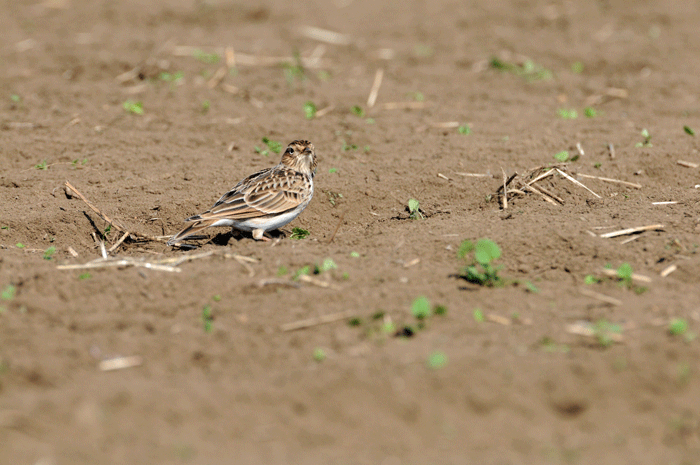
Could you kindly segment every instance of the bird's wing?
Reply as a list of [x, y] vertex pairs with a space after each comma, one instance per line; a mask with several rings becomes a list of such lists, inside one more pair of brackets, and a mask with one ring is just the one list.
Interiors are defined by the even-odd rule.
[[210, 219], [226, 219], [241, 220], [283, 213], [294, 209], [308, 200], [311, 194], [311, 179], [306, 175], [290, 169], [278, 166], [274, 168], [264, 170], [250, 176], [239, 183], [230, 191], [222, 196], [219, 200], [209, 211], [192, 218], [197, 220]]

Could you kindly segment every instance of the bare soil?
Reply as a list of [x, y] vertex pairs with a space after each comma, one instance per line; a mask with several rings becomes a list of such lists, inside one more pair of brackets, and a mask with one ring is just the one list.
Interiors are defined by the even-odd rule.
[[[697, 463], [700, 452], [700, 323], [700, 223], [698, 138], [683, 129], [700, 131], [700, 6], [695, 2], [350, 1], [319, 2], [137, 1], [1, 1], [0, 156], [0, 291], [0, 462], [10, 464], [167, 463], [500, 464], [543, 463]], [[84, 264], [100, 256], [99, 239], [105, 233], [109, 250], [122, 236], [63, 187], [67, 179], [99, 209], [134, 233], [158, 237], [177, 233], [185, 217], [202, 212], [244, 176], [279, 162], [262, 141], [263, 137], [283, 143], [302, 138], [314, 142], [320, 159], [315, 198], [305, 212], [267, 244], [219, 228], [194, 251], [171, 249], [162, 242], [125, 240], [110, 255], [153, 262], [207, 252], [213, 255], [177, 265], [178, 272], [125, 266], [84, 270], [58, 269], [57, 265]], [[537, 183], [564, 201], [553, 205], [534, 193], [511, 194], [505, 210], [496, 192], [503, 176], [557, 163], [555, 153], [578, 154], [577, 142], [585, 152], [565, 169], [601, 198], [557, 174]], [[456, 255], [462, 241], [488, 238], [500, 245], [503, 287], [480, 286], [457, 277], [467, 263]], [[625, 264], [652, 281], [626, 286], [600, 271]], [[421, 295], [448, 311], [418, 324], [410, 305]], [[340, 312], [346, 319], [285, 332], [285, 324]], [[101, 371], [100, 362], [119, 357], [140, 357], [140, 366]], [[342, 43], [329, 43], [308, 37], [307, 25], [338, 32]], [[303, 281], [293, 276], [330, 258], [338, 266]], [[609, 231], [656, 224], [664, 226], [632, 236], [600, 237]], [[385, 70], [374, 108], [367, 99], [378, 69]], [[304, 67], [266, 62], [264, 57], [291, 58], [297, 54]], [[424, 219], [409, 219], [408, 199], [418, 199]], [[307, 120], [304, 103], [311, 101], [323, 113]], [[688, 322], [688, 330], [669, 333], [673, 318]], [[642, 188], [588, 178], [580, 174], [624, 180]], [[291, 239], [294, 226], [310, 231], [306, 240]], [[589, 336], [572, 333], [572, 327], [593, 329]]]

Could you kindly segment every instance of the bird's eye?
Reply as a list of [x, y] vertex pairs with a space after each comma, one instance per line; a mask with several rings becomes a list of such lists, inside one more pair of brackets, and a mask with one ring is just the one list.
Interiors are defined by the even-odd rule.
[[294, 149], [292, 147], [288, 147], [286, 151], [286, 153], [291, 154], [295, 153], [294, 152]]

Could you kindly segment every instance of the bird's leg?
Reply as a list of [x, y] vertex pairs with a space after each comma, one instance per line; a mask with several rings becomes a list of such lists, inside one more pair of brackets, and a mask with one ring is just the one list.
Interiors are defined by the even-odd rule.
[[252, 235], [255, 240], [269, 241], [270, 239], [264, 236], [265, 230], [263, 229], [255, 229], [252, 231]]

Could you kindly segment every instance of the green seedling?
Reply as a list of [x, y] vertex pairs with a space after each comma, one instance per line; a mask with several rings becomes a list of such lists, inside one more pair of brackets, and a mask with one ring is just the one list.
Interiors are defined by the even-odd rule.
[[107, 237], [111, 232], [112, 227], [110, 223], [105, 229], [103, 233], [103, 237], [107, 238]]
[[80, 165], [84, 165], [88, 163], [88, 159], [86, 158], [85, 158], [81, 161], [78, 159], [73, 160], [70, 164], [74, 167], [78, 166], [78, 163], [80, 163]]
[[192, 56], [197, 60], [207, 64], [214, 64], [218, 63], [221, 59], [221, 55], [214, 53], [207, 53], [199, 49], [195, 49], [192, 53]]
[[480, 323], [484, 321], [485, 319], [484, 314], [482, 310], [478, 308], [476, 308], [473, 312], [473, 317], [476, 322]]
[[574, 109], [566, 109], [562, 108], [557, 110], [557, 115], [564, 119], [574, 119], [578, 118], [578, 114], [576, 110]]
[[318, 347], [314, 349], [313, 353], [313, 357], [314, 361], [319, 362], [319, 363], [325, 360], [327, 356], [325, 351], [322, 348]]
[[420, 205], [418, 200], [411, 198], [408, 202], [408, 206], [407, 206], [409, 213], [409, 219], [424, 219], [424, 215], [422, 213], [420, 209]]
[[9, 230], [9, 226], [4, 226], [0, 227], [0, 229], [7, 230]]
[[8, 301], [13, 300], [16, 294], [16, 288], [13, 284], [8, 284], [2, 291], [0, 294], [0, 299], [4, 301]]
[[354, 327], [361, 326], [362, 324], [362, 320], [358, 317], [353, 317], [348, 320], [348, 325]]
[[203, 308], [201, 317], [204, 329], [204, 331], [208, 333], [212, 331], [213, 327], [213, 317], [211, 311], [211, 305], [207, 305]]
[[205, 114], [210, 110], [211, 104], [209, 100], [206, 100], [202, 102], [201, 108], [201, 112], [204, 114]]
[[539, 293], [540, 291], [532, 282], [528, 281], [525, 282], [525, 287], [528, 292], [535, 293]]
[[221, 296], [217, 294], [212, 297], [212, 300], [215, 302], [220, 302], [222, 298]]
[[357, 252], [354, 251], [350, 253], [350, 257], [355, 258], [360, 258], [360, 254]]
[[312, 119], [316, 116], [317, 108], [315, 104], [311, 101], [307, 101], [306, 103], [305, 101], [303, 108], [306, 119]]
[[603, 347], [608, 347], [613, 344], [616, 338], [615, 335], [621, 334], [622, 330], [621, 326], [617, 324], [614, 324], [604, 319], [601, 319], [594, 324], [593, 328], [594, 334], [599, 344]]
[[276, 274], [281, 277], [282, 276], [286, 275], [289, 271], [287, 267], [285, 265], [281, 265], [278, 269]]
[[304, 239], [310, 235], [309, 231], [298, 227], [295, 227], [292, 229], [292, 233], [290, 237], [292, 239], [299, 240]]
[[582, 73], [584, 69], [584, 65], [582, 62], [578, 61], [573, 63], [572, 62], [571, 68], [572, 72], [578, 74]]
[[93, 276], [88, 272], [84, 272], [86, 273], [83, 273], [78, 276], [79, 280], [84, 280], [89, 279]]
[[329, 170], [329, 174], [332, 174], [337, 172], [337, 168], [330, 168]]
[[546, 352], [555, 353], [567, 353], [570, 351], [570, 347], [565, 344], [559, 344], [552, 338], [548, 336], [543, 336], [539, 342], [542, 347]]
[[290, 87], [293, 87], [295, 84], [297, 79], [302, 82], [306, 80], [305, 70], [302, 63], [300, 54], [297, 50], [293, 54], [293, 59], [292, 63], [286, 63], [283, 65], [284, 75], [287, 82]]
[[332, 258], [325, 258], [319, 267], [319, 265], [315, 266], [314, 274], [321, 274], [321, 273], [336, 269], [338, 268], [337, 265]]
[[642, 142], [635, 143], [635, 147], [652, 147], [651, 140], [651, 136], [647, 129], [645, 127], [641, 132], [641, 134], [644, 139]]
[[124, 110], [132, 114], [140, 115], [144, 115], [143, 102], [139, 101], [126, 100], [123, 104]]
[[584, 110], [584, 115], [588, 118], [595, 118], [598, 114], [598, 113], [594, 108], [590, 107], [585, 107]]
[[563, 163], [569, 160], [569, 152], [567, 151], [563, 151], [556, 153], [554, 156], [555, 159], [560, 162]]
[[269, 156], [269, 152], [270, 151], [261, 149], [259, 146], [255, 146], [254, 149], [255, 153], [259, 153], [264, 156]]
[[10, 96], [10, 100], [15, 103], [19, 103], [21, 101], [21, 97], [19, 95], [15, 94], [11, 94]]
[[591, 274], [585, 276], [584, 281], [585, 284], [589, 285], [597, 283], [601, 281], [601, 279], [593, 275], [589, 275]]
[[597, 163], [593, 163], [595, 164], [593, 165], [595, 169], [600, 169], [602, 165], [602, 163], [598, 162]]
[[444, 316], [447, 312], [447, 308], [443, 305], [435, 305], [433, 308], [433, 313], [436, 315]]
[[683, 128], [686, 134], [693, 136], [695, 135], [695, 131], [690, 127], [686, 125]]
[[342, 193], [333, 192], [328, 190], [327, 194], [328, 196], [329, 202], [332, 206], [336, 206], [336, 201], [343, 198], [343, 197]]
[[158, 77], [159, 80], [166, 82], [171, 82], [175, 83], [180, 82], [184, 77], [184, 73], [181, 71], [180, 71], [173, 73], [165, 72], [161, 72]]
[[497, 58], [492, 58], [490, 64], [492, 68], [497, 69], [503, 72], [508, 72], [520, 76], [527, 81], [546, 80], [552, 79], [553, 73], [549, 70], [531, 60], [527, 60], [521, 64], [513, 63], [501, 60]]
[[463, 241], [458, 251], [458, 257], [465, 259], [467, 254], [474, 250], [474, 260], [460, 272], [460, 276], [470, 282], [489, 287], [502, 286], [505, 281], [497, 275], [501, 267], [494, 265], [494, 261], [498, 259], [501, 255], [501, 249], [491, 240], [484, 238], [478, 240], [475, 245], [469, 241]]
[[311, 271], [311, 266], [307, 265], [295, 271], [293, 278], [294, 280], [298, 280], [300, 276], [305, 275], [309, 275]]
[[56, 247], [52, 246], [45, 250], [43, 257], [46, 260], [51, 260], [53, 256], [56, 251]]
[[363, 108], [361, 106], [357, 105], [356, 105], [352, 107], [351, 108], [351, 112], [355, 115], [361, 118], [362, 118], [365, 116], [365, 112]]
[[688, 329], [688, 324], [686, 320], [678, 318], [675, 318], [670, 321], [668, 330], [670, 334], [675, 336], [678, 335], [682, 335], [686, 333]]
[[425, 296], [421, 296], [414, 300], [411, 306], [411, 312], [414, 317], [419, 320], [424, 320], [431, 316], [431, 308], [430, 301]]
[[471, 129], [469, 125], [465, 124], [458, 127], [458, 132], [463, 135], [467, 135], [471, 134]]
[[439, 369], [445, 367], [448, 363], [448, 359], [447, 355], [443, 352], [439, 351], [435, 351], [428, 357], [427, 364], [429, 368], [434, 369]]
[[277, 141], [272, 140], [266, 137], [262, 137], [262, 142], [266, 144], [270, 151], [271, 151], [276, 154], [282, 153], [281, 152], [283, 147], [281, 143]]
[[42, 160], [40, 163], [35, 165], [35, 169], [42, 170], [46, 170], [48, 169], [48, 165], [46, 160]]
[[418, 92], [412, 92], [408, 94], [408, 97], [418, 102], [421, 102], [425, 100], [424, 94], [420, 92], [416, 91]]
[[342, 142], [341, 150], [345, 152], [346, 151], [353, 150], [357, 150], [358, 148], [359, 147], [355, 144], [348, 144], [344, 139]]
[[21, 249], [27, 247], [22, 243], [16, 243], [16, 247]]

